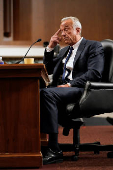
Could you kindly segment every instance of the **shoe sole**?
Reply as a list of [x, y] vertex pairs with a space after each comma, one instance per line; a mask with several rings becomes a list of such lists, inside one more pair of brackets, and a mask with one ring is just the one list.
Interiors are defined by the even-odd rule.
[[47, 162], [44, 163], [43, 161], [43, 165], [51, 164], [55, 163], [59, 163], [63, 162], [63, 159], [57, 159], [59, 160], [55, 160], [48, 162]]

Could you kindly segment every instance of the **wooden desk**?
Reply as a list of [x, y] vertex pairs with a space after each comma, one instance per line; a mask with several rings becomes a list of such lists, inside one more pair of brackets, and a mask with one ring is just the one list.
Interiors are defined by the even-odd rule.
[[43, 76], [47, 80], [48, 80], [46, 71], [43, 64], [33, 64], [25, 65], [27, 64], [9, 65], [5, 64], [0, 66], [0, 168], [15, 167], [38, 167], [42, 166], [42, 160], [40, 136], [40, 110], [39, 89], [39, 79]]

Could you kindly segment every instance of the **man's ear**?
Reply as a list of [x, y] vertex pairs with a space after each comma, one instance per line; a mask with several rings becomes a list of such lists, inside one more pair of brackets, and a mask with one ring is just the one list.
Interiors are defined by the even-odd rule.
[[81, 30], [80, 28], [76, 28], [77, 33], [80, 34]]

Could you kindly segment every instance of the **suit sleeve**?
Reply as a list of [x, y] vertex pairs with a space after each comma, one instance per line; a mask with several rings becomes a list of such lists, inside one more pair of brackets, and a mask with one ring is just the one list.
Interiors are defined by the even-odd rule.
[[104, 67], [104, 51], [102, 46], [100, 42], [96, 42], [95, 40], [95, 42], [91, 44], [88, 48], [87, 53], [88, 58], [87, 61], [87, 66], [86, 71], [82, 74], [78, 76], [78, 75], [74, 77], [74, 79], [70, 81], [71, 86], [74, 87], [84, 87], [87, 81], [97, 81], [95, 82], [101, 81], [103, 71]]
[[58, 58], [54, 57], [54, 50], [50, 51], [52, 52], [47, 52], [45, 48], [43, 63], [45, 64], [45, 65], [48, 72], [48, 74], [53, 74], [53, 71], [56, 64], [58, 60]]

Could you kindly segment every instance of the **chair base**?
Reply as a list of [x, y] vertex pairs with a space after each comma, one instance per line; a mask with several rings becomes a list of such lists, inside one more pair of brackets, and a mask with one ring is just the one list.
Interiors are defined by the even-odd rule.
[[[95, 143], [90, 143], [80, 144], [78, 145], [79, 149], [79, 151], [91, 151], [100, 150], [97, 148], [103, 145], [100, 145], [100, 142], [93, 142]], [[60, 147], [63, 152], [73, 151], [76, 149], [76, 145], [75, 148], [73, 144], [59, 144]]]
[[108, 152], [107, 155], [108, 158], [113, 158], [113, 152]]
[[94, 154], [99, 154], [100, 151], [112, 151], [112, 152], [108, 152], [107, 155], [108, 158], [113, 158], [113, 149], [113, 145], [101, 145], [100, 142], [96, 142], [92, 143], [86, 143], [78, 145], [76, 146], [75, 144], [75, 148], [73, 144], [59, 144], [61, 149], [62, 149], [63, 152], [74, 151], [75, 153], [76, 154], [72, 156], [72, 160], [75, 161], [77, 161], [79, 158], [79, 151], [94, 151]]
[[[73, 130], [73, 144], [60, 144], [60, 148], [61, 148], [63, 152], [73, 151], [75, 152], [75, 156], [74, 154], [72, 160], [76, 160], [74, 161], [78, 160], [79, 155], [79, 151], [94, 151], [94, 154], [99, 154], [100, 151], [112, 151], [112, 152], [108, 152], [107, 157], [109, 158], [113, 158], [113, 149], [113, 145], [101, 145], [100, 142], [96, 141], [98, 142], [90, 143], [85, 143], [81, 144], [80, 141], [80, 129], [81, 125], [79, 123], [78, 126], [76, 126], [72, 128]], [[68, 128], [70, 129], [64, 127], [63, 133], [64, 135], [66, 134], [66, 135], [68, 134], [70, 133], [68, 133], [71, 128]], [[66, 130], [66, 133], [65, 134], [64, 133]]]

